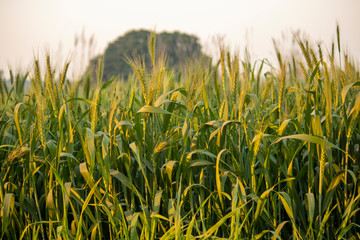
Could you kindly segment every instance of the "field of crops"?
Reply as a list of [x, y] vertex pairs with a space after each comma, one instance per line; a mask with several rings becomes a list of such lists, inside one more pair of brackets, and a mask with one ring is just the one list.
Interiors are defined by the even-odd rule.
[[[181, 74], [166, 68], [166, 58], [161, 54], [156, 55], [154, 34], [149, 39], [149, 51], [152, 61], [144, 63], [141, 55], [129, 56], [129, 62], [135, 73], [126, 82], [116, 78], [102, 80], [102, 61], [100, 61], [95, 82], [86, 76], [77, 81], [69, 81], [66, 75], [69, 62], [57, 69], [48, 55], [44, 63], [36, 59], [30, 73], [11, 73], [11, 88], [1, 78], [0, 87], [0, 197], [1, 219], [0, 239], [209, 239], [360, 239], [360, 81], [359, 70], [349, 54], [342, 49], [338, 33], [337, 41], [329, 48], [309, 42], [305, 39], [297, 39], [300, 56], [291, 58], [285, 56], [275, 44], [278, 62], [251, 61], [249, 55], [239, 56], [220, 46], [220, 60], [211, 62], [207, 59], [189, 63]], [[25, 91], [25, 81], [29, 77], [32, 86]]]

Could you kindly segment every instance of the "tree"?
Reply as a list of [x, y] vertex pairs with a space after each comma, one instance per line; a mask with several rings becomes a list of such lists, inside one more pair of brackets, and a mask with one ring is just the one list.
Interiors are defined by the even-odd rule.
[[[145, 57], [145, 63], [150, 65], [150, 57], [148, 51], [148, 38], [152, 32], [145, 30], [133, 30], [120, 37], [108, 45], [103, 55], [104, 59], [104, 64], [103, 81], [109, 80], [113, 76], [121, 75], [125, 80], [132, 71], [132, 70], [126, 59], [127, 57], [131, 57], [133, 53], [139, 54]], [[167, 32], [163, 32], [156, 35], [156, 50], [158, 54], [161, 51], [165, 51], [167, 58], [167, 66], [171, 68], [180, 69], [185, 64], [187, 59], [195, 60], [205, 56], [201, 51], [201, 45], [197, 36], [176, 32], [171, 33]], [[98, 57], [91, 60], [88, 68], [92, 73], [93, 77], [98, 61]]]

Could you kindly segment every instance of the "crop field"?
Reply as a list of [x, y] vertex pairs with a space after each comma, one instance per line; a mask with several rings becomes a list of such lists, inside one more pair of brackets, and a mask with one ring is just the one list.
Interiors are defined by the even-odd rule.
[[[339, 29], [337, 39], [331, 46], [317, 45], [306, 39], [296, 38], [299, 56], [288, 57], [274, 44], [278, 61], [273, 63], [266, 60], [252, 62], [249, 55], [240, 56], [220, 45], [218, 61], [205, 58], [189, 62], [181, 73], [166, 67], [166, 54], [158, 54], [155, 49], [156, 35], [151, 35], [148, 42], [151, 61], [145, 63], [141, 53], [127, 56], [134, 73], [125, 80], [117, 78], [103, 79], [103, 61], [99, 59], [96, 80], [86, 75], [73, 82], [67, 78], [68, 61], [58, 68], [48, 54], [43, 62], [35, 58], [30, 71], [17, 73], [11, 72], [11, 87], [2, 77], [0, 84], [0, 195], [0, 239], [261, 239], [360, 239], [360, 72], [350, 54], [341, 47]], [[31, 79], [31, 86], [25, 90], [26, 79]]]

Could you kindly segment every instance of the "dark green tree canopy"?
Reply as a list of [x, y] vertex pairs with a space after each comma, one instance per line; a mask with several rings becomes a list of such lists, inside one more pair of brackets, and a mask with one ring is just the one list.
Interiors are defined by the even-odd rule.
[[[151, 61], [148, 51], [148, 39], [150, 36], [151, 32], [146, 30], [133, 30], [120, 37], [108, 45], [103, 56], [104, 58], [104, 65], [103, 80], [106, 81], [113, 75], [119, 75], [127, 79], [128, 75], [133, 71], [125, 58], [130, 57], [135, 53], [145, 57], [145, 63], [149, 65]], [[167, 58], [167, 66], [171, 68], [180, 69], [185, 64], [187, 59], [194, 60], [204, 56], [201, 50], [198, 37], [195, 36], [177, 32], [163, 32], [156, 35], [156, 52], [165, 51]], [[91, 71], [95, 71], [97, 64], [98, 56], [90, 61], [90, 66]]]

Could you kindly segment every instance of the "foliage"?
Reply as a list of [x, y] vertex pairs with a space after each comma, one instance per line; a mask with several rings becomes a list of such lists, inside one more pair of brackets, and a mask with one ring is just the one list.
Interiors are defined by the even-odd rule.
[[[102, 84], [102, 60], [97, 68], [97, 84], [84, 77], [73, 84], [66, 79], [67, 64], [60, 70], [53, 68], [49, 56], [45, 64], [45, 72], [40, 72], [39, 62], [35, 61], [33, 71], [30, 75], [32, 86], [26, 93], [22, 87], [22, 74], [12, 81], [12, 88], [6, 88], [2, 78], [0, 82], [0, 158], [1, 166], [0, 177], [1, 239], [183, 239], [197, 238], [246, 239], [359, 239], [360, 205], [359, 170], [360, 114], [360, 80], [359, 71], [347, 55], [334, 51], [324, 57], [321, 47], [314, 48], [304, 39], [297, 39], [304, 59], [284, 60], [276, 46], [280, 66], [263, 73], [265, 61], [252, 63], [221, 48], [220, 61], [213, 64], [207, 60], [190, 63], [180, 78], [166, 67], [165, 58], [155, 54], [154, 39], [149, 39], [150, 62], [144, 63], [142, 56], [134, 56], [129, 62], [135, 74], [125, 83], [114, 78]], [[341, 64], [336, 61], [336, 55], [341, 59]]]
[[[127, 61], [127, 57], [137, 54], [144, 56], [146, 63], [151, 64], [151, 56], [147, 54], [148, 40], [151, 32], [144, 30], [134, 30], [128, 32], [111, 43], [106, 48], [103, 56], [104, 58], [104, 79], [108, 79], [114, 75], [119, 75], [126, 79], [127, 79], [129, 74], [131, 74], [132, 70]], [[195, 36], [177, 32], [162, 32], [156, 35], [156, 41], [155, 46], [157, 51], [157, 55], [161, 55], [166, 50], [167, 62], [167, 66], [180, 70], [185, 64], [188, 59], [200, 59], [204, 56], [201, 50], [198, 38]], [[98, 64], [98, 57], [91, 60], [89, 70], [93, 71]], [[95, 76], [94, 71], [92, 76]]]

